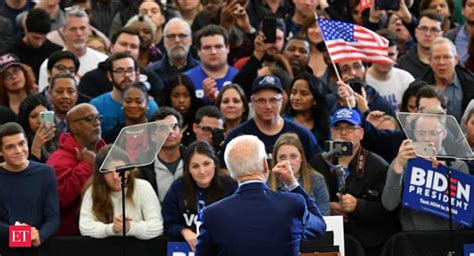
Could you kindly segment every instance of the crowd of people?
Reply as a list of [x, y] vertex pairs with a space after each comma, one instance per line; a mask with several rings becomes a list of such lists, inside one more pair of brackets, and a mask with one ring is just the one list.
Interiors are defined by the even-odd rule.
[[[8, 239], [8, 226], [26, 224], [32, 227], [32, 246], [37, 247], [54, 236], [86, 236], [101, 238], [125, 234], [141, 239], [150, 239], [162, 235], [188, 243], [193, 250], [206, 247], [198, 239], [202, 210], [239, 191], [242, 182], [233, 159], [239, 153], [227, 154], [228, 147], [244, 135], [254, 135], [264, 144], [266, 167], [275, 171], [263, 175], [266, 189], [283, 193], [294, 192], [297, 183], [308, 204], [318, 206], [310, 211], [317, 216], [343, 215], [345, 233], [355, 237], [369, 256], [379, 255], [386, 241], [399, 231], [448, 230], [448, 220], [402, 207], [402, 177], [408, 160], [417, 157], [412, 142], [403, 131], [396, 116], [398, 112], [429, 113], [437, 117], [410, 119], [412, 129], [431, 131], [429, 138], [418, 138], [434, 143], [436, 152], [443, 152], [452, 145], [445, 143], [446, 116], [450, 114], [463, 129], [468, 147], [474, 148], [474, 0], [400, 0], [396, 10], [379, 9], [373, 1], [275, 0], [0, 0], [0, 184], [0, 240]], [[126, 216], [121, 215], [121, 180], [116, 172], [100, 173], [100, 167], [123, 128], [155, 121], [166, 121], [174, 124], [162, 147], [152, 162], [129, 173], [126, 180]], [[371, 63], [355, 58], [332, 63], [316, 18], [336, 19], [368, 28], [388, 40], [387, 55], [395, 64]], [[135, 135], [123, 138], [128, 148], [107, 163], [106, 169], [114, 170], [137, 159], [146, 137]], [[340, 140], [352, 143], [353, 151], [336, 159], [326, 153], [326, 140]], [[474, 161], [455, 161], [455, 169], [474, 175]], [[275, 32], [271, 37], [262, 25], [262, 20], [274, 18]], [[335, 160], [343, 167], [343, 187], [332, 165]], [[282, 176], [280, 168], [292, 170]], [[44, 117], [53, 112], [52, 121]]]

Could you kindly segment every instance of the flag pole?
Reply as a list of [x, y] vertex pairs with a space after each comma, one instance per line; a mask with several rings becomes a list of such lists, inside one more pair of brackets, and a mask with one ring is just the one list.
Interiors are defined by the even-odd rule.
[[[338, 79], [338, 81], [344, 82], [343, 81], [340, 75], [336, 65], [332, 59], [331, 55], [329, 53], [328, 47], [324, 38], [324, 34], [323, 37], [323, 41], [326, 47], [327, 52], [328, 50], [328, 55], [330, 59], [335, 72]], [[316, 12], [316, 10], [314, 13], [315, 17], [315, 21], [318, 27], [320, 27], [319, 24], [318, 20], [318, 16]], [[351, 107], [348, 97], [346, 97], [346, 103], [348, 108], [352, 108]], [[354, 96], [355, 98], [355, 95]]]
[[[330, 59], [335, 72], [338, 79], [338, 81], [342, 81], [342, 79], [340, 75], [336, 65], [333, 61], [331, 56], [328, 51], [328, 54], [328, 55]], [[315, 21], [319, 28], [318, 16], [316, 12], [314, 12], [315, 17]], [[325, 45], [327, 52], [328, 50], [328, 47], [324, 38], [324, 35], [323, 37], [323, 41]]]

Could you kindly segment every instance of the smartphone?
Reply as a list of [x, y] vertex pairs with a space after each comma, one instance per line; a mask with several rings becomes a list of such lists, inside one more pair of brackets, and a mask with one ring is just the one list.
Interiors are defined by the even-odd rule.
[[50, 126], [51, 125], [55, 123], [54, 120], [54, 112], [52, 111], [43, 111], [45, 112], [40, 112], [40, 117], [41, 123], [47, 124], [48, 122]]
[[417, 155], [423, 157], [431, 157], [436, 156], [436, 150], [433, 143], [431, 142], [418, 141], [416, 142], [412, 142], [412, 144], [414, 147]]
[[349, 80], [348, 83], [350, 87], [351, 87], [353, 91], [359, 94], [363, 94], [362, 93], [363, 82], [356, 80]]
[[225, 137], [224, 130], [220, 129], [213, 129], [212, 132], [212, 139], [213, 145], [216, 150], [219, 150], [222, 142], [223, 142]]
[[400, 8], [400, 2], [396, 0], [375, 0], [375, 8], [379, 10], [399, 10]]
[[262, 30], [265, 36], [265, 43], [275, 43], [276, 41], [276, 25], [277, 21], [276, 18], [272, 17], [265, 17], [262, 22]]

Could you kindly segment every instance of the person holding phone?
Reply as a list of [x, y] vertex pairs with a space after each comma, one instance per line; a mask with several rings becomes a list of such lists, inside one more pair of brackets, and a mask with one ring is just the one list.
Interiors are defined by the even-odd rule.
[[46, 98], [41, 94], [37, 93], [29, 95], [20, 105], [18, 116], [18, 122], [24, 129], [30, 150], [30, 158], [42, 162], [46, 162], [50, 154], [58, 148], [59, 134], [57, 131], [55, 123], [50, 120], [54, 120], [54, 116], [47, 121], [45, 119], [41, 120], [41, 115], [52, 109]]

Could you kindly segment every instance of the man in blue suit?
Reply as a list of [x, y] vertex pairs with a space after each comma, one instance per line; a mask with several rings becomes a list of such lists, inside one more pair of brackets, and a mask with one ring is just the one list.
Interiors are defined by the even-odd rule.
[[271, 191], [266, 184], [270, 172], [267, 162], [264, 144], [256, 136], [248, 135], [242, 135], [230, 141], [223, 156], [232, 177], [239, 182], [239, 187], [235, 194], [205, 208], [202, 217], [202, 223], [196, 249], [196, 256], [227, 255], [246, 256], [259, 255], [286, 256], [299, 254], [299, 246], [301, 239], [309, 239], [320, 237], [325, 233], [326, 225], [319, 210], [314, 202], [304, 191], [294, 177], [289, 162], [285, 161], [278, 164], [272, 170], [273, 174], [286, 185], [291, 192], [279, 193]]

